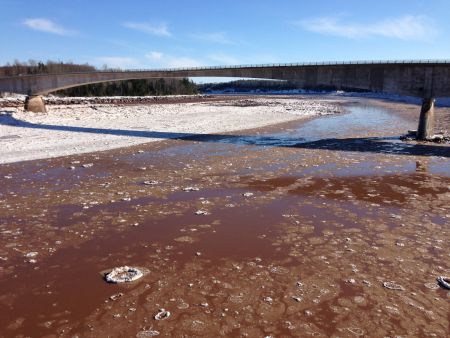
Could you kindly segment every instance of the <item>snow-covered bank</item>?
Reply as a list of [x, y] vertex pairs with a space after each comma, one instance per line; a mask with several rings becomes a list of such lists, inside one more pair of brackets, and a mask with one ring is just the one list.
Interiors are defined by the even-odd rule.
[[[421, 98], [409, 96], [393, 94], [372, 92], [357, 92], [335, 91], [323, 91], [299, 89], [279, 90], [263, 90], [259, 89], [246, 91], [242, 91], [231, 89], [227, 89], [223, 90], [211, 90], [206, 92], [205, 94], [216, 95], [228, 95], [232, 94], [239, 95], [325, 95], [343, 97], [355, 97], [372, 98], [393, 101], [391, 102], [396, 102], [416, 104], [421, 104], [422, 100]], [[440, 97], [436, 99], [436, 105], [443, 107], [450, 107], [450, 97]]]
[[[148, 96], [116, 96], [94, 97], [65, 97], [55, 96], [51, 94], [43, 97], [46, 104], [51, 105], [76, 104], [134, 104], [157, 103], [184, 102], [195, 101], [199, 99], [214, 98], [210, 95], [237, 95], [242, 96], [269, 95], [316, 95], [338, 97], [352, 97], [371, 98], [403, 103], [417, 104], [421, 104], [422, 99], [417, 97], [386, 93], [368, 92], [327, 91], [308, 90], [302, 89], [276, 90], [265, 90], [259, 89], [246, 91], [242, 91], [231, 89], [223, 90], [210, 90], [203, 94], [193, 95]], [[9, 93], [4, 93], [0, 98], [0, 107], [23, 107], [27, 95]], [[442, 107], [450, 107], [450, 97], [438, 97], [436, 100], [436, 105]]]
[[4, 163], [53, 157], [111, 149], [182, 136], [188, 134], [219, 133], [254, 128], [309, 117], [337, 113], [341, 110], [336, 100], [304, 100], [296, 98], [256, 98], [229, 100], [221, 101], [174, 104], [128, 105], [49, 105], [47, 114], [25, 112], [20, 108], [0, 108], [0, 163]]
[[[393, 102], [408, 103], [420, 105], [422, 102], [421, 98], [409, 96], [393, 94], [382, 93], [366, 92], [347, 92], [340, 91], [331, 93], [331, 95], [342, 97], [353, 97], [372, 98], [391, 101]], [[443, 107], [450, 107], [450, 97], [440, 97], [436, 99], [436, 105]]]

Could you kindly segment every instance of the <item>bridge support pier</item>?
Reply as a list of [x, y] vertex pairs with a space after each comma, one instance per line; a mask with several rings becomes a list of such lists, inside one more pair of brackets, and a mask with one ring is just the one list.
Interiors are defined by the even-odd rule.
[[422, 102], [421, 113], [420, 111], [419, 124], [417, 134], [417, 140], [425, 140], [432, 137], [434, 134], [434, 108], [435, 98], [424, 98]]
[[25, 100], [25, 104], [24, 108], [26, 111], [38, 113], [45, 113], [47, 112], [45, 104], [42, 98], [42, 96], [38, 95], [28, 95]]

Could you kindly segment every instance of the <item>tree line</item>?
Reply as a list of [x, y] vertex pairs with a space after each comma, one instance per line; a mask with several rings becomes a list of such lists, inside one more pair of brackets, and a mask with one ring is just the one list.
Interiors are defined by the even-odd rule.
[[75, 87], [58, 91], [54, 93], [55, 95], [75, 97], [80, 96], [86, 97], [93, 96], [145, 96], [150, 95], [154, 96], [173, 95], [189, 95], [198, 94], [197, 85], [188, 79], [162, 79], [143, 79], [91, 84], [82, 86]]
[[7, 63], [3, 66], [0, 67], [0, 77], [10, 76], [53, 73], [72, 72], [93, 71], [97, 69], [95, 67], [86, 63], [84, 64], [76, 64], [72, 62], [68, 62], [56, 61], [49, 60], [45, 62], [33, 60], [23, 61], [16, 60], [12, 63]]
[[198, 85], [198, 89], [201, 93], [205, 93], [217, 91], [228, 92], [240, 92], [244, 93], [256, 90], [264, 91], [279, 90], [288, 90], [297, 89], [300, 87], [296, 83], [291, 81], [271, 80], [237, 80], [235, 81], [219, 83], [207, 83]]

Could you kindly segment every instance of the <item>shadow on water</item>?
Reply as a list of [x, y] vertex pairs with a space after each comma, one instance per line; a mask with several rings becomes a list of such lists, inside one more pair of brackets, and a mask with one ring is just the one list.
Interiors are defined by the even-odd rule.
[[387, 132], [391, 125], [397, 125], [404, 122], [398, 117], [394, 116], [383, 109], [368, 106], [357, 105], [349, 107], [349, 113], [330, 116], [313, 120], [303, 124], [294, 130], [284, 132], [261, 135], [206, 134], [189, 133], [129, 130], [121, 129], [110, 129], [44, 124], [36, 124], [14, 118], [12, 111], [0, 111], [0, 124], [22, 128], [27, 128], [70, 132], [87, 133], [155, 139], [172, 139], [177, 140], [245, 145], [281, 147], [304, 149], [320, 149], [336, 151], [343, 151], [411, 155], [450, 157], [450, 151], [448, 147], [429, 144], [410, 144], [399, 141], [399, 136], [383, 137], [345, 137], [346, 135], [364, 132], [368, 130], [382, 130]]

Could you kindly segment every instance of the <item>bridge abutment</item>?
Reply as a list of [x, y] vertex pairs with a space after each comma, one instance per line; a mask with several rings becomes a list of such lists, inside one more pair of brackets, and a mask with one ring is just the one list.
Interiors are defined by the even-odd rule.
[[44, 101], [40, 95], [28, 95], [25, 100], [25, 104], [24, 108], [26, 111], [38, 113], [41, 112], [41, 113], [45, 113], [47, 112], [46, 107]]
[[418, 129], [417, 134], [417, 140], [425, 140], [432, 137], [434, 134], [434, 110], [435, 98], [424, 98], [422, 102], [421, 112], [420, 113]]

